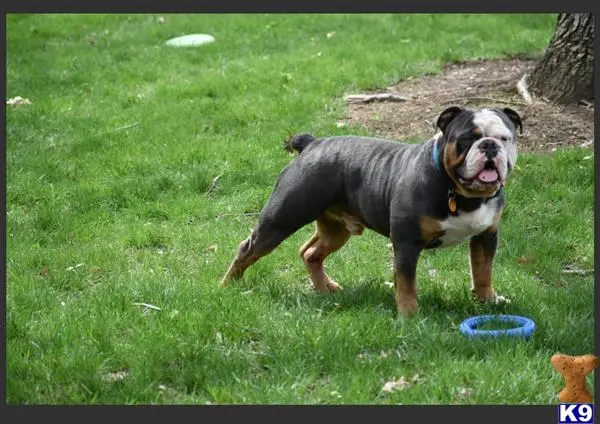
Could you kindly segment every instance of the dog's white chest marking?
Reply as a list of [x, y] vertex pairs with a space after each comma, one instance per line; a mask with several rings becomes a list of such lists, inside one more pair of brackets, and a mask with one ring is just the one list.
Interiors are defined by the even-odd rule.
[[441, 229], [446, 232], [440, 239], [443, 247], [456, 244], [481, 233], [491, 226], [497, 213], [496, 200], [494, 199], [482, 205], [477, 209], [470, 212], [459, 211], [458, 216], [450, 216], [445, 220], [441, 222]]

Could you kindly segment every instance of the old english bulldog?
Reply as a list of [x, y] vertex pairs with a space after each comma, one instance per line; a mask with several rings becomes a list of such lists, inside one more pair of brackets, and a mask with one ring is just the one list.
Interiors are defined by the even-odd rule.
[[440, 131], [431, 139], [419, 144], [407, 144], [379, 139], [354, 136], [340, 136], [318, 139], [308, 134], [297, 135], [288, 140], [288, 147], [299, 154], [279, 175], [272, 193], [249, 237], [240, 243], [236, 256], [221, 281], [222, 285], [241, 277], [248, 267], [272, 251], [283, 241], [303, 226], [316, 221], [316, 232], [300, 249], [299, 253], [309, 273], [314, 289], [319, 292], [341, 291], [341, 286], [325, 273], [323, 263], [327, 256], [341, 248], [352, 235], [360, 235], [366, 227], [390, 238], [393, 246], [395, 297], [399, 316], [407, 316], [417, 311], [416, 266], [422, 249], [450, 246], [469, 239], [472, 289], [478, 300], [498, 302], [506, 301], [492, 289], [492, 265], [498, 242], [498, 228], [504, 205], [503, 187], [517, 160], [516, 129], [522, 130], [522, 122], [518, 113], [509, 108], [471, 109], [454, 106], [445, 109], [434, 124]]

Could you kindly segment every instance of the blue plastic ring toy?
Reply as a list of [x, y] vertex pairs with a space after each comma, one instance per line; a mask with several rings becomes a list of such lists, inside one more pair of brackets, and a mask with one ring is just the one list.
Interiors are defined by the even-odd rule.
[[[468, 338], [495, 337], [505, 336], [514, 337], [522, 337], [527, 339], [532, 335], [535, 330], [535, 324], [533, 320], [521, 316], [513, 315], [481, 315], [468, 318], [461, 323], [459, 327], [459, 331]], [[483, 324], [495, 320], [505, 322], [513, 323], [517, 325], [517, 327], [508, 329], [496, 330], [478, 330], [477, 327]]]

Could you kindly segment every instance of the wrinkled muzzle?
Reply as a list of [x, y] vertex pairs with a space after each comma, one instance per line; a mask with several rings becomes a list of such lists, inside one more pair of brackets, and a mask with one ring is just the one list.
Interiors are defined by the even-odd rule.
[[488, 192], [491, 190], [497, 190], [500, 186], [504, 185], [510, 171], [514, 166], [514, 162], [516, 158], [516, 149], [513, 149], [512, 161], [510, 152], [505, 143], [497, 139], [487, 137], [479, 140], [472, 144], [463, 162], [454, 170], [459, 184], [471, 191], [476, 191]]
[[477, 180], [484, 184], [489, 184], [498, 182], [502, 183], [506, 179], [508, 172], [508, 158], [506, 150], [501, 142], [494, 139], [486, 138], [476, 141], [469, 150], [463, 163], [457, 168], [457, 175], [465, 180]]

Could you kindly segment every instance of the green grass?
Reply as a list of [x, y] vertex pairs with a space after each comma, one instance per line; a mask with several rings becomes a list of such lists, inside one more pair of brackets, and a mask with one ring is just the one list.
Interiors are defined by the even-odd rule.
[[518, 328], [518, 325], [512, 322], [502, 321], [498, 319], [495, 319], [482, 323], [475, 328], [478, 330], [488, 331], [490, 330], [494, 331], [495, 330], [506, 330]]
[[[269, 196], [277, 174], [292, 158], [280, 149], [289, 132], [307, 131], [319, 135], [366, 132], [357, 128], [336, 128], [336, 119], [344, 114], [343, 94], [387, 85], [405, 77], [438, 72], [444, 61], [523, 54], [539, 56], [552, 35], [555, 17], [542, 15], [169, 15], [161, 26], [154, 15], [10, 15], [7, 23], [7, 95], [27, 97], [33, 104], [7, 109], [7, 400], [9, 404], [148, 403], [229, 403], [552, 404], [563, 383], [548, 361], [553, 353], [583, 354], [593, 352], [593, 276], [563, 275], [563, 265], [593, 268], [593, 160], [584, 160], [590, 150], [561, 150], [549, 155], [522, 154], [506, 193], [508, 201], [494, 273], [496, 289], [513, 300], [507, 307], [483, 306], [470, 301], [467, 246], [424, 253], [418, 267], [420, 316], [403, 324], [396, 320], [392, 289], [383, 283], [391, 280], [388, 240], [371, 232], [355, 238], [327, 262], [330, 274], [344, 285], [345, 292], [325, 297], [311, 292], [297, 249], [313, 232], [306, 226], [248, 271], [243, 281], [221, 290], [217, 285], [240, 241], [248, 235], [258, 212]], [[468, 341], [458, 333], [458, 324], [469, 315], [498, 312], [519, 314], [534, 318], [538, 327], [533, 340]], [[191, 32], [212, 33], [217, 42], [197, 49], [174, 49], [162, 45], [167, 38]], [[416, 374], [423, 376], [413, 387], [382, 395], [385, 382]], [[121, 370], [127, 377], [114, 383], [106, 378]], [[149, 303], [162, 309], [148, 309], [133, 303]], [[214, 179], [220, 175], [215, 189], [206, 193]]]

